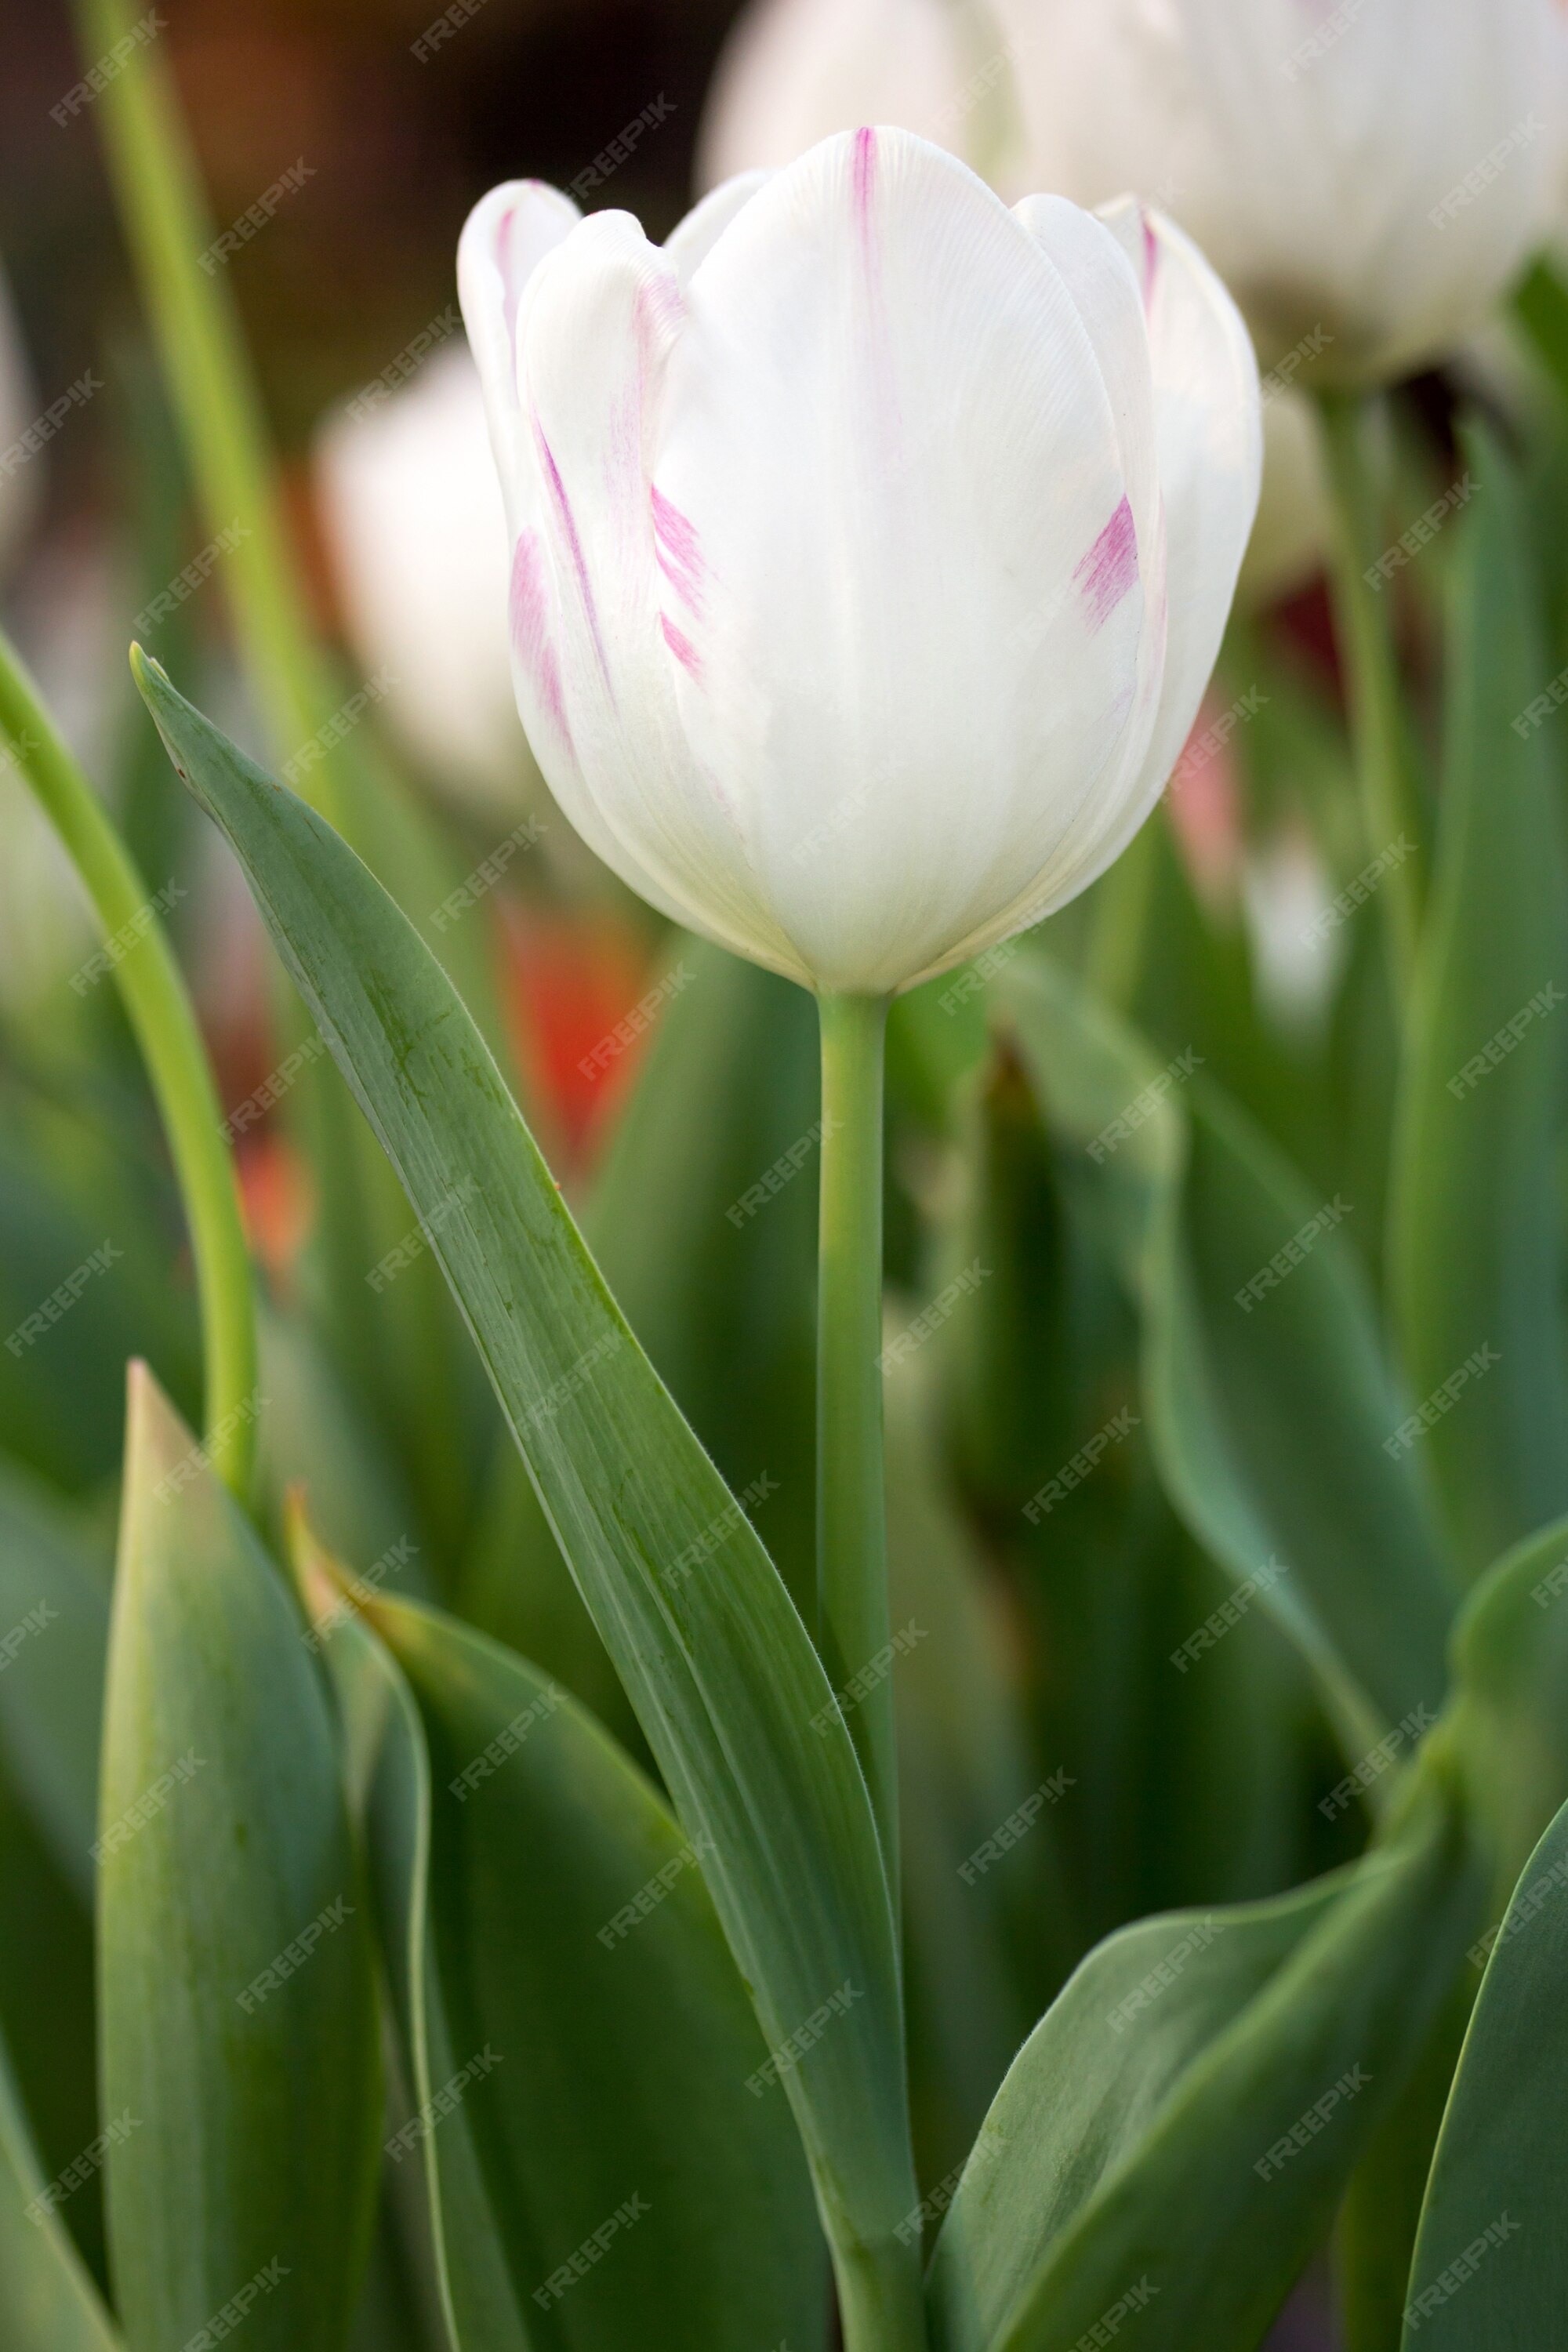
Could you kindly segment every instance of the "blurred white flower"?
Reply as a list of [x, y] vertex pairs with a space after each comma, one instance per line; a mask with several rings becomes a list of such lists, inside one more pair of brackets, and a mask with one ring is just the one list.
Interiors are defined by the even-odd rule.
[[1028, 197], [1012, 213], [962, 163], [905, 131], [861, 131], [828, 141], [781, 173], [727, 183], [658, 250], [624, 213], [577, 220], [565, 199], [529, 183], [497, 188], [470, 216], [458, 254], [462, 307], [483, 380], [514, 546], [510, 611], [518, 697], [539, 761], [568, 818], [623, 879], [674, 919], [795, 979], [829, 990], [889, 991], [945, 968], [1059, 908], [1109, 866], [1148, 815], [1183, 746], [1214, 662], [1257, 502], [1260, 442], [1257, 372], [1241, 319], [1215, 275], [1179, 230], [1128, 204], [1099, 220], [1057, 196]]
[[1292, 825], [1247, 855], [1244, 867], [1243, 898], [1259, 1001], [1285, 1032], [1300, 1035], [1313, 1032], [1326, 1017], [1343, 958], [1343, 940], [1334, 922], [1331, 884], [1323, 860], [1305, 831]]
[[[1097, 205], [1124, 192], [1103, 178], [1090, 197], [1072, 180], [1073, 157], [1024, 143], [1023, 79], [1055, 56], [1041, 0], [1021, 0], [1005, 39], [993, 19], [965, 0], [753, 0], [737, 19], [712, 80], [698, 142], [698, 182], [704, 188], [743, 170], [781, 166], [820, 140], [868, 120], [899, 123], [951, 148], [1007, 195], [1044, 187]], [[1275, 389], [1265, 406], [1264, 467], [1260, 511], [1237, 593], [1244, 604], [1264, 604], [1300, 584], [1322, 564], [1329, 541], [1328, 492], [1316, 423], [1306, 402], [1288, 387]], [[1156, 170], [1146, 174], [1137, 192], [1180, 217], [1180, 203], [1168, 203]], [[1100, 1], [1079, 0], [1086, 15]]]
[[468, 804], [496, 814], [513, 813], [533, 798], [533, 766], [517, 723], [505, 618], [508, 565], [506, 522], [487, 433], [483, 398], [470, 353], [459, 344], [437, 353], [412, 380], [363, 416], [341, 410], [319, 433], [315, 456], [317, 494], [343, 612], [355, 651], [367, 675], [391, 674], [384, 713], [423, 772]]
[[1386, 382], [1449, 352], [1494, 304], [1544, 231], [1564, 157], [1563, 34], [1555, 0], [993, 0], [1002, 40], [1015, 47], [1027, 160], [1034, 177], [1089, 204], [1130, 186], [1165, 206], [1198, 241], [1247, 313], [1266, 370], [1324, 336], [1300, 377], [1314, 386]]

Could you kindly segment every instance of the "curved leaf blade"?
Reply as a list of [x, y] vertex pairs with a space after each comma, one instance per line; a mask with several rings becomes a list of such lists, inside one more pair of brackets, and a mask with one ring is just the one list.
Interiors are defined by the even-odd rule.
[[1140, 2352], [1251, 2352], [1292, 2279], [1322, 2233], [1362, 2149], [1421, 2049], [1479, 1910], [1479, 1880], [1447, 1792], [1426, 1785], [1390, 1844], [1347, 1872], [1268, 1905], [1142, 1923], [1096, 1948], [1037, 2029], [1000, 2092], [940, 2239], [931, 2275], [940, 2352], [1063, 2352], [1137, 2312]]
[[[805, 2160], [786, 2102], [746, 2089], [767, 2055], [698, 1867], [700, 1858], [633, 1764], [557, 1685], [480, 1634], [431, 1611], [389, 1601], [370, 1605], [392, 1703], [369, 1818], [390, 1936], [406, 1956], [398, 1971], [423, 2115], [435, 2093], [483, 2051], [498, 2057], [446, 2119], [388, 2143], [396, 2157], [423, 2148], [456, 2341], [465, 2347], [555, 2344], [614, 2352], [640, 2333], [678, 2352], [721, 2344], [820, 2344], [826, 2307], [826, 2268]], [[610, 2231], [601, 2262], [593, 2239], [631, 2202], [636, 2210]], [[582, 2246], [591, 2250], [580, 2277], [566, 2267]]]
[[9, 2352], [120, 2352], [120, 2341], [95, 2288], [60, 2220], [47, 2203], [38, 2210], [48, 2187], [36, 2154], [4, 2044], [0, 2044], [0, 2333]]
[[[1106, 1224], [1144, 1318], [1144, 1384], [1152, 1441], [1173, 1500], [1198, 1539], [1278, 1616], [1320, 1674], [1343, 1734], [1357, 1754], [1416, 1709], [1436, 1706], [1446, 1690], [1446, 1637], [1452, 1604], [1449, 1575], [1409, 1462], [1385, 1450], [1402, 1409], [1384, 1363], [1365, 1281], [1324, 1205], [1218, 1095], [1155, 1065], [1145, 1048], [1042, 958], [1014, 963], [998, 983], [998, 997], [1049, 1118], [1085, 1150], [1084, 1182], [1092, 1212]], [[1296, 1244], [1283, 1276], [1271, 1264]]]
[[889, 1894], [863, 1778], [817, 1656], [765, 1551], [645, 1358], [583, 1243], [480, 1036], [444, 973], [374, 878], [322, 820], [261, 773], [143, 663], [141, 684], [178, 770], [235, 846], [271, 932], [404, 1184], [464, 1312], [560, 1544], [636, 1708], [689, 1835], [706, 1839], [704, 1872], [771, 2047], [786, 2043], [837, 1996], [847, 2005], [784, 2074], [847, 2299], [909, 2308], [917, 2290], [914, 2252], [896, 2233], [916, 2200], [909, 2138], [898, 1971]]
[[138, 2119], [106, 2158], [110, 2237], [116, 2297], [132, 2352], [211, 2340], [239, 2302], [253, 2352], [340, 2352], [351, 2320], [369, 2236], [379, 2089], [368, 1921], [343, 1808], [329, 1706], [289, 1595], [246, 1521], [144, 1369], [133, 1366], [121, 1546], [110, 1639], [100, 1856], [100, 2027], [105, 2113]]
[[1411, 1394], [1439, 1408], [1408, 1430], [1426, 1454], [1462, 1561], [1471, 1574], [1568, 1507], [1568, 1376], [1561, 1308], [1563, 1267], [1558, 1160], [1564, 1042], [1555, 1017], [1568, 986], [1568, 880], [1549, 726], [1557, 715], [1542, 691], [1551, 673], [1518, 489], [1502, 446], [1477, 430], [1467, 437], [1478, 484], [1463, 526], [1448, 641], [1449, 704], [1435, 887], [1413, 999], [1397, 1114], [1390, 1229], [1391, 1283]]
[[1510, 2352], [1558, 2339], [1568, 2284], [1568, 2243], [1563, 2226], [1563, 2113], [1568, 2101], [1568, 2037], [1563, 2025], [1563, 1984], [1568, 1976], [1568, 1809], [1567, 1804], [1553, 1820], [1527, 1864], [1489, 1958], [1448, 2100], [1417, 2238], [1402, 2342], [1439, 2352]]

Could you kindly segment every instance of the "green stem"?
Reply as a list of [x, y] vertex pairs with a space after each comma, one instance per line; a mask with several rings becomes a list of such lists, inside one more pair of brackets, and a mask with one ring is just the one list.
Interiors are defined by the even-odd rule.
[[[1376, 591], [1366, 577], [1385, 550], [1378, 469], [1370, 443], [1376, 428], [1377, 403], [1372, 396], [1334, 393], [1319, 398], [1334, 505], [1333, 572], [1336, 625], [1345, 667], [1351, 722], [1369, 856], [1375, 856], [1403, 836], [1420, 849], [1418, 803], [1402, 698], [1390, 593]], [[1414, 964], [1421, 918], [1418, 859], [1394, 865], [1379, 891], [1395, 1005], [1405, 1003]]]
[[840, 2263], [836, 2273], [845, 2352], [926, 2352], [928, 2337], [917, 2248], [889, 2243], [879, 2257], [869, 2252], [853, 2269]]
[[0, 738], [60, 836], [112, 945], [114, 976], [156, 1096], [189, 1225], [198, 1287], [204, 1345], [206, 1441], [213, 1466], [242, 1500], [247, 1498], [254, 1460], [257, 1390], [256, 1322], [251, 1272], [232, 1166], [222, 1139], [222, 1113], [194, 1011], [151, 895], [117, 832], [54, 728], [7, 639], [0, 633]]
[[[207, 525], [215, 535], [237, 527], [240, 532], [226, 561], [224, 574], [279, 761], [288, 760], [313, 735], [333, 706], [331, 680], [312, 638], [276, 487], [264, 424], [221, 260], [209, 271], [201, 266], [214, 234], [173, 82], [159, 41], [132, 39], [133, 11], [126, 0], [73, 0], [79, 44], [89, 63], [127, 42], [121, 71], [103, 87], [98, 108], [121, 215], [135, 261]], [[330, 760], [311, 765], [300, 789], [342, 830], [344, 814]]]
[[1091, 988], [1109, 1007], [1128, 1017], [1134, 1013], [1142, 977], [1145, 945], [1157, 878], [1158, 844], [1155, 829], [1164, 819], [1156, 810], [1098, 885], [1098, 901], [1089, 938], [1085, 973]]
[[[818, 1646], [831, 1683], [841, 1695], [886, 1649], [889, 1639], [881, 1381], [883, 1080], [887, 1003], [883, 998], [825, 994], [819, 999], [822, 1057], [822, 1112], [817, 1380], [817, 1504]], [[891, 1679], [885, 1664], [843, 1703], [869, 1789], [897, 1917], [897, 1808]]]

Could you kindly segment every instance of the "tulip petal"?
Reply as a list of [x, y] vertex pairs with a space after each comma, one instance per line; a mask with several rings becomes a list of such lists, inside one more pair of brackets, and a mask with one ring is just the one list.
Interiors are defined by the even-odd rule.
[[805, 973], [751, 879], [722, 777], [706, 773], [686, 739], [674, 679], [701, 663], [695, 643], [701, 560], [684, 519], [652, 486], [651, 465], [669, 356], [686, 320], [677, 268], [626, 213], [602, 212], [583, 222], [529, 284], [518, 323], [520, 501], [512, 591], [514, 672], [531, 743], [563, 811], [613, 870], [677, 921], [799, 979]]
[[571, 198], [538, 181], [513, 181], [495, 187], [472, 209], [460, 236], [458, 257], [459, 298], [469, 341], [480, 372], [490, 436], [509, 516], [515, 525], [519, 469], [518, 412], [515, 393], [516, 325], [524, 289], [540, 262], [568, 236], [583, 216]]
[[1136, 289], [1110, 238], [1086, 224], [1120, 289], [1087, 318], [1063, 268], [963, 165], [907, 133], [879, 130], [831, 140], [774, 177], [736, 217], [689, 281], [689, 321], [672, 351], [657, 469], [658, 488], [700, 543], [710, 591], [700, 613], [671, 612], [692, 658], [679, 661], [674, 686], [686, 734], [703, 770], [725, 782], [745, 858], [805, 967], [825, 987], [881, 990], [945, 959], [1045, 864], [1079, 809], [1148, 737], [1136, 687], [1160, 570], [1148, 352], [1135, 333]]
[[664, 251], [674, 267], [683, 287], [731, 222], [772, 175], [766, 169], [755, 169], [736, 173], [713, 188], [691, 210], [665, 241]]

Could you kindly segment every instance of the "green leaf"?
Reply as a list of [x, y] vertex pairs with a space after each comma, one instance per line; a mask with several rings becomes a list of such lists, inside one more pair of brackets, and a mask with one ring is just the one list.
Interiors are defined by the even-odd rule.
[[1351, 1870], [1267, 1905], [1147, 1921], [1096, 1948], [1037, 2029], [1002, 2088], [958, 2190], [934, 2257], [931, 2284], [940, 2352], [1061, 2352], [1137, 2315], [1139, 2352], [1251, 2352], [1295, 2274], [1324, 2231], [1347, 2175], [1420, 2049], [1479, 1912], [1479, 1884], [1446, 1791], [1425, 1785], [1390, 1844]]
[[110, 1605], [109, 1568], [90, 1533], [57, 1497], [13, 1465], [0, 1463], [0, 1738], [13, 1780], [25, 1796], [59, 1867], [78, 1894], [90, 1903], [93, 1874], [89, 1851], [96, 1831], [100, 1735]]
[[1444, 2352], [1507, 2352], [1561, 2340], [1564, 2289], [1568, 2284], [1563, 2216], [1564, 2108], [1568, 2102], [1568, 2039], [1563, 2031], [1563, 1984], [1568, 1973], [1568, 1811], [1566, 1804], [1549, 1827], [1524, 1872], [1489, 1958], [1448, 2101], [1422, 2217], [1405, 2311], [1405, 2346]]
[[36, 2203], [50, 2188], [34, 2149], [4, 2044], [0, 2042], [0, 2333], [8, 2352], [119, 2352], [119, 2339], [95, 2288], [54, 2207], [58, 2200]]
[[735, 1493], [767, 1476], [767, 1547], [803, 1616], [815, 1606], [815, 1469], [816, 1259], [820, 1102], [817, 1026], [812, 998], [798, 987], [705, 942], [681, 938], [673, 970], [685, 982], [666, 1006], [629, 1101], [619, 1114], [584, 1223], [605, 1278], [642, 1345]]
[[1513, 1549], [1478, 1585], [1461, 1614], [1454, 1637], [1456, 1696], [1451, 1729], [1458, 1759], [1466, 1771], [1471, 1811], [1498, 1862], [1500, 1903], [1507, 1898], [1536, 1843], [1568, 1795], [1568, 1518]]
[[910, 2309], [916, 2257], [896, 2232], [915, 2201], [909, 2143], [897, 1967], [889, 1896], [864, 1780], [810, 1641], [760, 1542], [655, 1374], [606, 1290], [486, 1049], [449, 983], [380, 887], [329, 826], [246, 761], [150, 667], [142, 682], [179, 772], [219, 821], [245, 866], [266, 920], [405, 1185], [460, 1303], [574, 1575], [634, 1704], [689, 1835], [706, 1839], [704, 1872], [772, 2048], [793, 2037], [837, 1994], [849, 2005], [786, 2073], [847, 2303], [863, 2309]]
[[1568, 894], [1550, 728], [1559, 716], [1542, 691], [1552, 674], [1519, 496], [1502, 447], [1478, 431], [1466, 438], [1477, 484], [1465, 520], [1448, 639], [1449, 702], [1435, 887], [1412, 1003], [1397, 1113], [1390, 1239], [1391, 1286], [1412, 1400], [1432, 1405], [1428, 1420], [1402, 1421], [1405, 1444], [1425, 1455], [1465, 1570], [1477, 1574], [1503, 1549], [1568, 1509], [1568, 1389], [1561, 1307], [1563, 1276], [1558, 1160], [1564, 1037], [1555, 1017], [1568, 986]]
[[253, 2352], [338, 2352], [353, 2313], [369, 2231], [379, 2098], [369, 1921], [342, 1802], [329, 1704], [289, 1596], [243, 1517], [144, 1370], [133, 1368], [121, 1538], [110, 1640], [100, 1857], [102, 2079], [105, 2115], [137, 2119], [107, 2156], [110, 2231], [115, 2291], [132, 2352], [166, 2352], [211, 2327], [240, 2299]]
[[[555, 1683], [458, 1622], [405, 1603], [370, 1601], [366, 1613], [398, 1664], [358, 1625], [329, 1635], [329, 1662], [353, 1647], [374, 1654], [386, 1700], [386, 1735], [368, 1812], [380, 1909], [415, 2085], [415, 2120], [388, 2142], [395, 2158], [425, 2163], [453, 2334], [466, 2352], [557, 2343], [612, 2352], [638, 2338], [670, 2347], [820, 2345], [826, 2305], [826, 2262], [806, 2168], [786, 2101], [747, 2090], [767, 2054], [689, 1843], [636, 1767]], [[436, 2121], [429, 2103], [455, 2081], [461, 2101]], [[591, 2242], [633, 2200], [636, 2210], [610, 2230], [601, 2262]], [[559, 2271], [585, 2244], [593, 2259], [577, 2277]]]
[[1445, 1563], [1408, 1462], [1384, 1450], [1402, 1410], [1381, 1355], [1373, 1310], [1360, 1265], [1337, 1229], [1343, 1209], [1320, 1201], [1194, 1068], [1158, 1067], [1145, 1048], [1041, 958], [1011, 966], [997, 988], [1002, 1008], [1052, 1127], [1080, 1148], [1087, 1209], [1107, 1231], [1143, 1317], [1143, 1392], [1152, 1437], [1170, 1496], [1194, 1533], [1254, 1601], [1271, 1608], [1317, 1670], [1345, 1739], [1356, 1754], [1415, 1709], [1436, 1705], [1446, 1686], [1445, 1637], [1452, 1603]]

